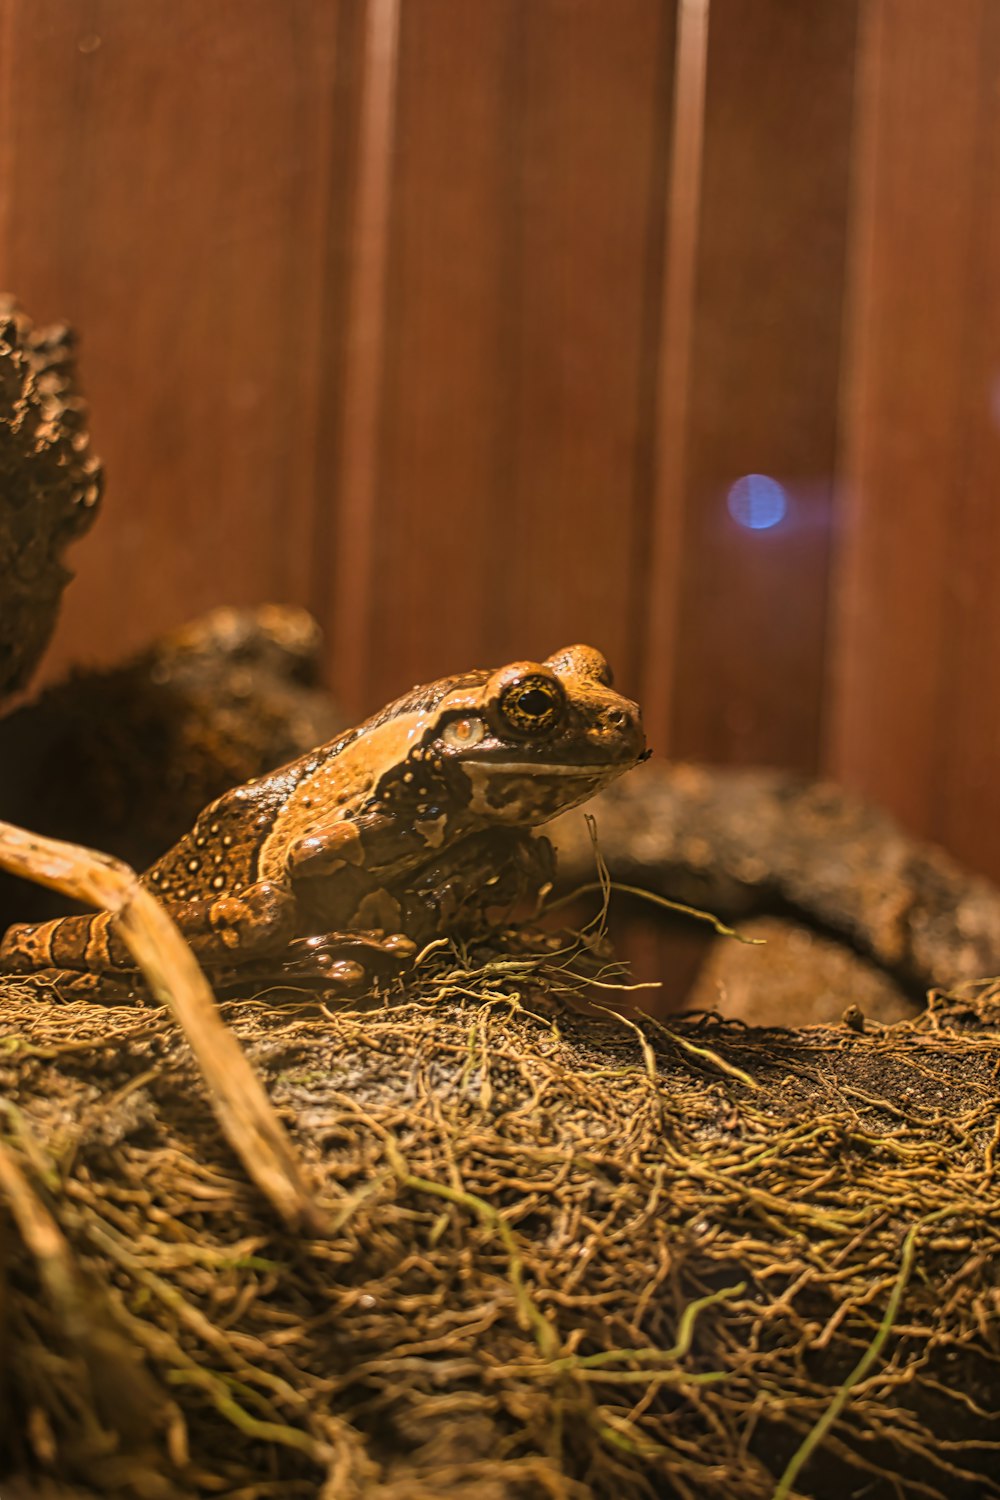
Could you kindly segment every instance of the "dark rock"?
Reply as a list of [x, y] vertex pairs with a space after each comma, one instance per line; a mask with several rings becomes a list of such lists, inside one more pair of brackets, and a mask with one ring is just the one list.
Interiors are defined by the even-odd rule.
[[[334, 736], [341, 724], [330, 697], [317, 687], [319, 629], [308, 612], [290, 607], [265, 606], [255, 609], [220, 609], [167, 635], [128, 662], [110, 670], [78, 672], [0, 722], [0, 817], [36, 831], [104, 849], [142, 870], [188, 829], [199, 811], [216, 796]], [[0, 883], [0, 923], [52, 914], [67, 907], [49, 893], [4, 876]]]
[[72, 576], [63, 560], [67, 545], [91, 526], [101, 497], [102, 469], [90, 452], [85, 407], [76, 390], [73, 334], [62, 326], [37, 331], [9, 297], [0, 296], [0, 699], [23, 687], [44, 651], [56, 620], [63, 588]]
[[[776, 770], [739, 770], [653, 763], [624, 778], [593, 804], [601, 851], [615, 876], [734, 921], [760, 915], [789, 916], [864, 956], [913, 996], [1000, 972], [1000, 891], [984, 878], [968, 873], [940, 849], [909, 837], [886, 813], [835, 785]], [[589, 836], [578, 814], [554, 824], [561, 878], [569, 885], [594, 878], [594, 859]]]

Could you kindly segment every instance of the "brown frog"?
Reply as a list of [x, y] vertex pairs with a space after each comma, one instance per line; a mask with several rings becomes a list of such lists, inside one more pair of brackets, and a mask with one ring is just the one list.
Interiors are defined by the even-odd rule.
[[[192, 829], [140, 878], [163, 900], [205, 968], [357, 983], [371, 969], [396, 966], [428, 940], [481, 922], [489, 909], [508, 908], [544, 887], [551, 875], [551, 846], [530, 830], [595, 793], [647, 755], [638, 707], [612, 690], [609, 667], [598, 650], [577, 644], [539, 662], [517, 662], [495, 671], [475, 670], [415, 688], [353, 730], [273, 772], [227, 792], [203, 811]], [[0, 944], [0, 971], [126, 972], [136, 967], [108, 913], [11, 926]]]

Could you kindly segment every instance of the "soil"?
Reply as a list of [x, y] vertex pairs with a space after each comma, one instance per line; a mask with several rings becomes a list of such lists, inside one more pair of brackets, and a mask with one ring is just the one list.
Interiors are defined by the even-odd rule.
[[299, 992], [238, 997], [222, 1009], [278, 1108], [311, 1181], [324, 1231], [290, 1231], [250, 1183], [220, 1131], [205, 1082], [178, 1027], [162, 1007], [54, 1004], [39, 986], [6, 982], [0, 1000], [1, 1153], [9, 1205], [2, 1224], [4, 1382], [0, 1472], [61, 1481], [98, 1496], [316, 1496], [328, 1500], [430, 1500], [430, 1496], [760, 1500], [789, 1495], [899, 1500], [1000, 1495], [997, 1116], [1000, 994], [989, 988], [934, 1002], [922, 1017], [885, 1028], [850, 1011], [842, 1025], [784, 1030], [700, 1015], [662, 1023], [597, 1010], [622, 977], [590, 944], [573, 954], [521, 931], [476, 952], [440, 951], [394, 992], [349, 1004]]

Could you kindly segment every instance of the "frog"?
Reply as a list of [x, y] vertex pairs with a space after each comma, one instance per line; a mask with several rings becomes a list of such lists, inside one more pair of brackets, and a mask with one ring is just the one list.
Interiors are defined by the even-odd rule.
[[[578, 643], [539, 661], [519, 660], [496, 669], [474, 669], [414, 687], [368, 719], [287, 764], [225, 792], [204, 809], [186, 834], [138, 878], [164, 903], [204, 969], [220, 978], [256, 974], [295, 980], [317, 979], [347, 989], [407, 963], [431, 942], [483, 926], [493, 915], [542, 898], [553, 880], [553, 853], [538, 827], [591, 797], [648, 756], [639, 706], [615, 691], [608, 662], [598, 649]], [[110, 912], [10, 926], [0, 943], [0, 972], [56, 977], [135, 975], [136, 967]]]

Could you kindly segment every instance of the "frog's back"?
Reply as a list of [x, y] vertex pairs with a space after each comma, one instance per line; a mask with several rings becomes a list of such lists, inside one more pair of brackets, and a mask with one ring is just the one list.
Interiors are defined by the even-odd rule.
[[430, 712], [449, 691], [479, 684], [489, 675], [483, 671], [475, 671], [415, 687], [365, 722], [270, 773], [224, 793], [200, 814], [192, 829], [142, 876], [143, 883], [170, 904], [214, 898], [223, 892], [236, 895], [259, 880], [261, 850], [299, 787], [314, 777], [322, 783], [324, 800], [337, 780], [335, 761], [346, 748], [392, 720]]
[[201, 812], [192, 828], [142, 875], [142, 883], [170, 904], [215, 897], [223, 891], [236, 894], [257, 881], [259, 852], [278, 815], [298, 785], [324, 763], [337, 755], [358, 733], [352, 729], [331, 744], [309, 752], [273, 772], [225, 792]]

